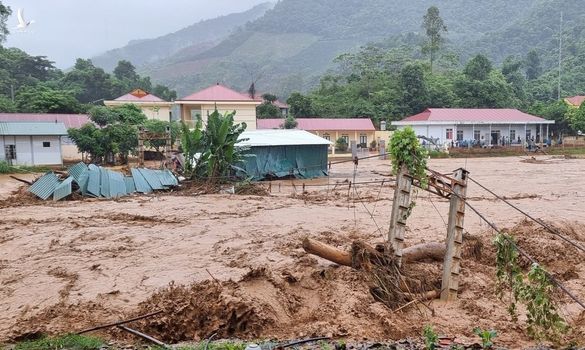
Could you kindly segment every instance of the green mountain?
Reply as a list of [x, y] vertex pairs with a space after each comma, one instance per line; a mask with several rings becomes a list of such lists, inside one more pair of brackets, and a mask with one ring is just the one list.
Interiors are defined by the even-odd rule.
[[173, 33], [152, 39], [133, 40], [123, 47], [111, 50], [92, 58], [93, 64], [108, 71], [112, 71], [120, 60], [128, 60], [136, 66], [141, 66], [162, 60], [166, 60], [169, 56], [199, 53], [211, 48], [227, 37], [239, 27], [260, 17], [274, 5], [270, 1], [256, 6], [245, 12], [231, 14], [208, 20], [204, 20]]
[[440, 8], [441, 14], [449, 28], [449, 40], [454, 41], [477, 39], [494, 29], [506, 26], [512, 18], [516, 17], [534, 6], [534, 0], [518, 0], [513, 2], [502, 0], [402, 0], [398, 1], [376, 0], [281, 0], [263, 16], [249, 24], [209, 50], [171, 56], [168, 60], [141, 68], [142, 72], [177, 89], [180, 95], [217, 81], [222, 81], [239, 89], [246, 89], [253, 80], [264, 90], [272, 90], [283, 96], [294, 90], [305, 90], [315, 84], [321, 74], [331, 67], [333, 59], [342, 53], [354, 50], [367, 43], [380, 41], [394, 35], [421, 31], [422, 18], [428, 7], [435, 5]]
[[394, 45], [420, 46], [422, 18], [429, 6], [437, 6], [448, 29], [447, 48], [459, 58], [459, 66], [475, 53], [483, 53], [499, 64], [509, 55], [525, 56], [531, 48], [538, 48], [542, 56], [543, 69], [552, 67], [554, 59], [552, 54], [558, 44], [559, 15], [561, 10], [565, 11], [565, 36], [578, 39], [585, 19], [585, 7], [579, 5], [580, 0], [395, 0], [281, 0], [261, 17], [242, 27], [212, 47], [205, 49], [195, 45], [180, 51], [163, 60], [139, 66], [139, 71], [177, 90], [180, 96], [202, 87], [220, 81], [244, 91], [253, 81], [261, 91], [272, 91], [283, 97], [296, 90], [305, 91], [317, 85], [322, 74], [335, 66], [333, 62], [339, 54], [355, 51], [361, 46], [374, 42], [386, 47]]

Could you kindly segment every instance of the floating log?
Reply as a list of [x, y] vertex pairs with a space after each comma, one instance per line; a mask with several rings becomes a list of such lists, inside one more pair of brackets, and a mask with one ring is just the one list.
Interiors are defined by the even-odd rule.
[[345, 266], [352, 267], [352, 257], [350, 252], [344, 251], [334, 247], [318, 241], [311, 239], [307, 237], [303, 241], [303, 247], [306, 252], [320, 257], [333, 262], [337, 264]]

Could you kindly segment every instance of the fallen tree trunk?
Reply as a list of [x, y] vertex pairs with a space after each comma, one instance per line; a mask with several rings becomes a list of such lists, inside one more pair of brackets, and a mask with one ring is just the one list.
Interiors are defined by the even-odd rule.
[[[367, 252], [370, 258], [370, 262], [376, 265], [384, 264], [387, 260], [381, 252], [363, 242], [355, 242], [352, 246], [352, 252], [348, 252], [326, 244], [306, 237], [303, 241], [303, 247], [306, 252], [315, 255], [343, 266], [358, 268], [352, 258], [353, 253], [359, 248]], [[444, 257], [446, 248], [444, 244], [432, 242], [415, 245], [404, 249], [402, 257], [403, 262], [413, 262], [427, 259], [437, 261], [442, 261]]]
[[303, 247], [306, 252], [320, 257], [333, 262], [337, 264], [345, 266], [352, 267], [352, 258], [351, 253], [339, 249], [318, 241], [306, 237], [303, 241]]

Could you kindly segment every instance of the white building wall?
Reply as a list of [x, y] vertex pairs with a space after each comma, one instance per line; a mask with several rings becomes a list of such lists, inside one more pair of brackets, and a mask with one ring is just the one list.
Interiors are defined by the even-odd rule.
[[[490, 144], [492, 140], [491, 132], [499, 131], [500, 137], [510, 138], [512, 135], [514, 138], [513, 142], [517, 144], [519, 136], [522, 144], [526, 143], [526, 135], [528, 134], [530, 138], [536, 140], [537, 134], [540, 134], [539, 124], [494, 124], [492, 125], [480, 124], [473, 125], [469, 124], [462, 125], [448, 124], [445, 125], [411, 125], [418, 137], [419, 135], [434, 139], [439, 139], [439, 144], [448, 144], [457, 141], [457, 131], [463, 131], [463, 141], [470, 141], [475, 140], [475, 134], [479, 130], [479, 141], [483, 144]], [[546, 125], [542, 125], [542, 136], [546, 138]], [[452, 138], [447, 138], [447, 130], [452, 128]], [[399, 126], [400, 129], [407, 127], [405, 126]]]
[[[16, 159], [12, 161], [14, 165], [23, 165], [27, 166], [40, 165], [61, 165], [62, 163], [60, 143], [60, 136], [2, 136], [0, 139], [0, 160], [5, 160], [5, 152], [4, 147], [7, 145], [15, 145], [16, 149]], [[49, 147], [44, 147], [44, 142], [49, 142]]]
[[58, 165], [62, 164], [62, 159], [60, 143], [60, 136], [32, 136], [32, 145], [34, 160], [34, 165]]

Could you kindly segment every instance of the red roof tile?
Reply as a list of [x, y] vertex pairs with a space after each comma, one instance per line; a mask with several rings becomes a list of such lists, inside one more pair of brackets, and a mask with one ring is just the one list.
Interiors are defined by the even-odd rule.
[[566, 101], [572, 105], [576, 106], [580, 106], [585, 100], [585, 96], [575, 96], [571, 97], [565, 98], [565, 102]]
[[84, 125], [91, 122], [88, 115], [84, 114], [52, 114], [30, 113], [0, 113], [0, 122], [60, 122], [64, 124], [66, 128], [79, 128]]
[[515, 109], [442, 109], [430, 108], [421, 113], [405, 118], [400, 122], [422, 122], [426, 121], [431, 122], [511, 122], [536, 122], [545, 121], [545, 119], [528, 114]]
[[[299, 118], [295, 120], [298, 122], [297, 129], [312, 131], [325, 131], [329, 130], [334, 131], [374, 131], [375, 128], [372, 122], [369, 118]], [[257, 129], [275, 129], [280, 128], [280, 125], [284, 123], [284, 119], [280, 118], [276, 119], [257, 119]]]
[[216, 84], [200, 91], [199, 91], [180, 99], [180, 100], [191, 101], [226, 101], [251, 102], [258, 101], [245, 94], [241, 93], [219, 84]]
[[131, 92], [115, 99], [115, 101], [119, 101], [140, 102], [167, 102], [162, 99], [141, 89], [136, 89]]

